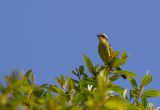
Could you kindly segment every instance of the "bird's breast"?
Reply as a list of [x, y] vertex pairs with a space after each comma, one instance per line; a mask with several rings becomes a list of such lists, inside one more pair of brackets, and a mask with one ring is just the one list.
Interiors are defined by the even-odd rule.
[[110, 46], [104, 43], [99, 43], [98, 50], [98, 52], [101, 58], [105, 64], [106, 64], [110, 55], [109, 47]]

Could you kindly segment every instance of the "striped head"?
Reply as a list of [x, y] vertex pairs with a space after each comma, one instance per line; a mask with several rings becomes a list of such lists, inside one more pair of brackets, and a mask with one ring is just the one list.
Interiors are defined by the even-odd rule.
[[108, 43], [108, 38], [106, 34], [102, 33], [101, 33], [97, 35], [99, 39], [100, 42], [106, 42], [107, 41]]

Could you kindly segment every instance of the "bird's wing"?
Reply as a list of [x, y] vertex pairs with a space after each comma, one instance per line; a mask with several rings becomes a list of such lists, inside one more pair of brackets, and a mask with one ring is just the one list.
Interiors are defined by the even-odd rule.
[[112, 47], [109, 43], [109, 47], [111, 48], [109, 48], [111, 55], [111, 57], [114, 52]]

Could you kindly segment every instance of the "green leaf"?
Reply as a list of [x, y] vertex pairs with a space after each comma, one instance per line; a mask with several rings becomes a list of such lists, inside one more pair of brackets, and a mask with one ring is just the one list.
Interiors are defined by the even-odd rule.
[[141, 107], [143, 105], [138, 101], [136, 101], [136, 105], [137, 107]]
[[120, 76], [114, 75], [111, 77], [110, 76], [110, 81], [116, 81], [119, 77]]
[[133, 88], [137, 89], [138, 87], [137, 88], [137, 83], [134, 78], [130, 75], [127, 75], [128, 78], [130, 82], [133, 87]]
[[85, 83], [84, 79], [81, 79], [79, 83], [80, 87], [80, 89], [83, 89], [85, 87]]
[[142, 105], [145, 109], [147, 106], [147, 98], [144, 96], [143, 95], [141, 99]]
[[57, 93], [61, 93], [63, 91], [55, 85], [50, 85], [50, 87], [44, 87], [47, 89], [53, 92]]
[[28, 80], [31, 74], [32, 70], [29, 70], [25, 75], [25, 76]]
[[73, 79], [70, 79], [68, 76], [67, 79], [67, 88], [70, 93], [73, 88], [74, 84], [75, 83], [71, 80]]
[[88, 77], [88, 75], [84, 73], [82, 73], [83, 78], [84, 77]]
[[79, 70], [75, 67], [76, 70], [79, 75]]
[[128, 57], [126, 51], [124, 51], [121, 55], [121, 59], [126, 59]]
[[112, 58], [114, 58], [118, 57], [119, 53], [119, 51], [114, 51], [113, 56], [112, 54]]
[[48, 84], [43, 84], [39, 86], [36, 88], [40, 88], [38, 89], [46, 87]]
[[79, 76], [75, 73], [77, 72], [71, 71], [69, 72], [72, 73], [77, 76]]
[[52, 99], [52, 93], [51, 95], [50, 91], [47, 91], [42, 95], [48, 99]]
[[106, 108], [107, 106], [107, 110], [139, 110], [135, 108], [131, 109], [129, 108], [134, 106], [131, 106], [131, 104], [125, 100], [119, 97], [115, 96], [111, 97], [110, 97], [106, 100], [105, 105]]
[[1, 83], [0, 86], [0, 91], [4, 89], [4, 87]]
[[80, 83], [76, 80], [71, 78], [72, 80], [73, 81], [78, 84]]
[[133, 90], [133, 94], [131, 94], [135, 97], [138, 97], [139, 99], [139, 93], [138, 95], [139, 91], [140, 90]]
[[83, 93], [78, 93], [75, 100], [76, 104], [79, 104], [81, 101], [81, 103], [87, 100], [87, 96]]
[[99, 65], [98, 63], [94, 68], [95, 73], [97, 69], [98, 69]]
[[108, 77], [109, 72], [108, 69], [104, 68], [103, 68], [102, 72], [103, 70], [103, 75], [106, 77]]
[[89, 85], [87, 84], [91, 85], [95, 85], [96, 87], [97, 83], [96, 80], [95, 80], [91, 78], [88, 77], [84, 78], [85, 85], [86, 84]]
[[154, 90], [155, 89], [151, 89], [144, 91], [144, 92], [142, 96], [151, 97], [160, 97], [160, 91]]
[[126, 75], [130, 75], [138, 77], [138, 75], [134, 73], [129, 71], [128, 71], [121, 70], [117, 71], [112, 72], [115, 74]]
[[7, 75], [8, 74], [5, 74], [5, 78], [8, 80], [9, 79]]
[[34, 74], [31, 74], [31, 82], [34, 83]]
[[53, 92], [57, 93], [59, 92], [55, 89], [50, 87], [44, 87], [47, 89]]
[[43, 95], [44, 89], [37, 89], [39, 90], [34, 90], [33, 93], [36, 97], [41, 97], [42, 93]]
[[135, 97], [139, 98], [139, 92], [138, 91], [140, 90], [137, 89], [135, 90], [130, 90], [130, 100]]
[[62, 83], [63, 83], [64, 85], [65, 81], [63, 74], [61, 74], [61, 78], [60, 78]]
[[30, 94], [29, 93], [29, 90], [30, 92], [33, 88], [30, 87], [32, 86], [24, 86], [18, 89], [21, 91], [26, 95]]
[[121, 59], [116, 59], [113, 65], [113, 67], [118, 67], [123, 65], [126, 61], [127, 60]]
[[86, 65], [89, 72], [93, 75], [94, 73], [94, 67], [90, 59], [84, 54], [83, 54], [85, 62]]
[[134, 97], [133, 94], [133, 90], [130, 90], [130, 100]]
[[121, 94], [122, 96], [125, 89], [122, 87], [116, 85], [112, 85], [110, 89]]
[[143, 86], [145, 86], [151, 82], [152, 80], [152, 75], [145, 75], [142, 80], [141, 82]]
[[82, 64], [79, 68], [79, 72], [82, 73], [83, 73], [84, 69], [84, 66]]
[[61, 85], [62, 82], [61, 81], [59, 78], [55, 77], [56, 81]]

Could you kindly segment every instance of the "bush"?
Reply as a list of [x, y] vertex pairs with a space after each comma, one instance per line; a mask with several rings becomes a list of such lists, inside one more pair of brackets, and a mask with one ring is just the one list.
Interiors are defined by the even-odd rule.
[[[89, 58], [85, 54], [84, 57], [85, 63], [88, 70], [89, 74], [84, 73], [84, 66], [81, 65], [79, 68], [76, 68], [76, 71], [69, 71], [76, 76], [78, 80], [68, 77], [64, 77], [62, 73], [60, 77], [61, 78], [55, 77], [56, 81], [60, 84], [61, 88], [55, 85], [50, 85], [44, 84], [36, 87], [34, 80], [34, 76], [31, 69], [23, 77], [20, 72], [18, 73], [13, 73], [9, 76], [5, 75], [5, 80], [6, 84], [0, 84], [0, 110], [17, 110], [22, 109], [30, 110], [30, 109], [34, 110], [38, 109], [45, 110], [54, 110], [52, 109], [61, 110], [66, 110], [70, 109], [77, 110], [84, 110], [82, 109], [90, 110], [94, 109], [97, 110], [101, 110], [105, 109], [110, 110], [145, 110], [143, 109], [153, 110], [155, 109], [154, 105], [150, 103], [149, 105], [147, 102], [147, 98], [152, 97], [160, 97], [160, 91], [152, 89], [147, 90], [143, 91], [144, 87], [148, 85], [152, 80], [152, 75], [146, 74], [141, 81], [141, 85], [139, 88], [137, 85], [137, 81], [133, 78], [139, 76], [133, 72], [117, 69], [125, 63], [128, 56], [124, 51], [119, 59], [119, 51], [115, 51], [113, 55], [110, 59], [109, 65], [104, 65], [100, 67], [98, 65], [94, 66]], [[121, 75], [127, 75], [129, 81], [133, 88], [132, 90], [128, 91], [124, 88], [119, 85], [114, 85], [114, 81], [120, 78], [122, 78]], [[131, 93], [129, 96], [125, 96], [127, 92]], [[118, 95], [113, 94], [118, 92]]]

